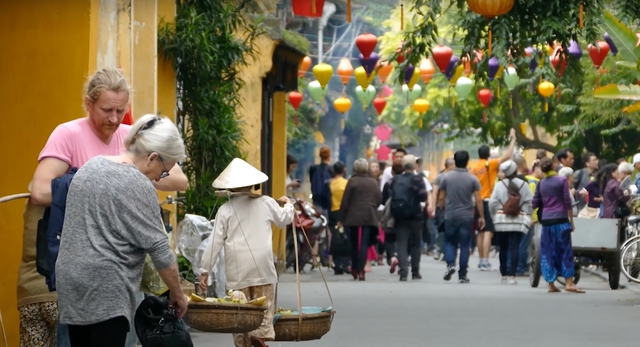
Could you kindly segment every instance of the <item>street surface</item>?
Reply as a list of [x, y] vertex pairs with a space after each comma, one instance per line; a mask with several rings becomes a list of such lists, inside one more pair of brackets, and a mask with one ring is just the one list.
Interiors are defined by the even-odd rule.
[[[640, 293], [627, 289], [612, 291], [602, 278], [584, 271], [579, 285], [587, 294], [560, 293], [552, 294], [546, 293], [546, 283], [543, 279], [539, 288], [531, 288], [527, 277], [519, 277], [517, 285], [502, 285], [498, 271], [482, 272], [477, 269], [478, 259], [473, 256], [470, 261], [469, 284], [458, 284], [456, 275], [450, 283], [442, 280], [446, 265], [423, 255], [421, 272], [423, 280], [400, 283], [397, 275], [389, 275], [388, 266], [376, 266], [365, 282], [353, 281], [351, 275], [335, 276], [332, 271], [325, 271], [337, 312], [332, 325], [332, 330], [320, 340], [297, 343], [303, 346], [318, 347], [375, 347], [444, 346], [537, 347], [547, 345], [567, 347], [616, 346], [638, 346], [640, 339]], [[318, 271], [310, 272], [301, 275], [303, 306], [329, 306], [330, 302]], [[293, 308], [296, 302], [295, 275], [288, 273], [282, 276], [278, 289], [278, 307]], [[231, 335], [204, 333], [192, 331], [192, 335], [195, 347], [233, 346]], [[296, 343], [269, 342], [269, 347], [292, 346]], [[494, 269], [500, 264], [497, 258], [490, 258]]]

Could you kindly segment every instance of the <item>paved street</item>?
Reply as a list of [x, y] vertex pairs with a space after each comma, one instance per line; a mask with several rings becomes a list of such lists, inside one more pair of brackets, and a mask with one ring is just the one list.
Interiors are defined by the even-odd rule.
[[[519, 285], [501, 285], [498, 271], [481, 272], [476, 268], [478, 259], [471, 258], [470, 284], [458, 284], [455, 277], [451, 282], [443, 282], [444, 264], [437, 262], [430, 257], [423, 257], [422, 268], [423, 280], [400, 283], [397, 275], [390, 275], [387, 266], [375, 267], [373, 273], [368, 273], [367, 282], [354, 282], [350, 276], [336, 276], [330, 271], [327, 276], [337, 312], [331, 330], [322, 340], [299, 343], [305, 346], [357, 347], [458, 346], [524, 347], [549, 345], [566, 347], [617, 346], [637, 346], [640, 339], [640, 293], [629, 290], [612, 291], [601, 278], [584, 272], [579, 286], [586, 290], [587, 294], [547, 293], [544, 281], [537, 290], [530, 287], [527, 278], [519, 278]], [[303, 306], [329, 306], [329, 300], [318, 272], [302, 274]], [[295, 307], [295, 277], [288, 273], [282, 277], [279, 287], [279, 307]], [[201, 333], [193, 332], [195, 347], [234, 346], [230, 335]], [[293, 346], [292, 343], [271, 342], [270, 346]], [[491, 258], [495, 269], [499, 259]]]

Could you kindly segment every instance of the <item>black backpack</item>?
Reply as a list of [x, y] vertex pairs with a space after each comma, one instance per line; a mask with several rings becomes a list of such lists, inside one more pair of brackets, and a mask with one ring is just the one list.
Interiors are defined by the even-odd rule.
[[420, 214], [420, 205], [416, 198], [416, 193], [413, 189], [412, 180], [415, 175], [409, 175], [401, 174], [403, 175], [398, 175], [393, 178], [390, 205], [390, 211], [394, 219], [403, 219], [415, 217], [415, 216]]
[[143, 347], [194, 347], [189, 333], [183, 321], [176, 316], [174, 309], [169, 307], [167, 294], [160, 297], [152, 296], [147, 296], [138, 307], [135, 314], [134, 323], [136, 333]]

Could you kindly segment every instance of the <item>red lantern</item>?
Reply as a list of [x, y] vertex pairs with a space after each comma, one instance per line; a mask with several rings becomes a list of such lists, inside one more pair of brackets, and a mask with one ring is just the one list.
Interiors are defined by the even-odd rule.
[[552, 65], [557, 72], [559, 76], [562, 76], [567, 66], [567, 61], [568, 57], [567, 55], [563, 53], [563, 49], [559, 46], [557, 47], [556, 47], [550, 59]]
[[[490, 89], [485, 88], [478, 90], [478, 98], [483, 105], [485, 109], [488, 107], [491, 101], [492, 97], [492, 93]], [[486, 123], [487, 121], [486, 109], [483, 114], [483, 122]]]
[[402, 64], [405, 60], [404, 52], [405, 53], [411, 53], [411, 48], [409, 47], [405, 47], [406, 42], [402, 42], [396, 50], [396, 52], [398, 55], [396, 59], [396, 60], [398, 64]]
[[373, 104], [378, 113], [378, 115], [381, 115], [384, 110], [386, 106], [387, 102], [385, 98], [378, 97], [373, 100]]
[[133, 125], [134, 122], [133, 119], [130, 106], [128, 106], [128, 109], [124, 116], [122, 123], [122, 124], [129, 125]]
[[313, 17], [317, 18], [322, 16], [325, 0], [292, 0], [292, 6], [294, 15], [299, 16], [309, 17]]
[[295, 110], [297, 110], [298, 109], [303, 97], [304, 96], [300, 93], [296, 91], [291, 91], [293, 92], [288, 93], [288, 98], [290, 103]]
[[598, 47], [594, 46], [591, 44], [588, 45], [589, 54], [596, 68], [596, 69], [600, 68], [603, 62], [610, 50], [610, 46], [604, 41], [598, 41], [597, 43]]
[[441, 44], [432, 49], [433, 58], [442, 73], [444, 74], [449, 64], [451, 58], [453, 54], [453, 52], [451, 48]]
[[361, 53], [363, 54], [364, 58], [368, 59], [376, 47], [378, 41], [376, 36], [372, 34], [368, 33], [360, 34], [356, 39], [356, 45]]

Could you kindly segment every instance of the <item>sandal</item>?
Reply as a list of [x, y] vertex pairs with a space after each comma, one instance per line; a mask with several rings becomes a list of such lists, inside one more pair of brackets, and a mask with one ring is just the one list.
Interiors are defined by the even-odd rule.
[[587, 292], [577, 287], [573, 287], [575, 288], [565, 288], [565, 291], [572, 293], [578, 293], [580, 294], [585, 293]]
[[554, 286], [553, 287], [549, 287], [548, 292], [549, 293], [560, 293], [561, 291], [561, 290]]

